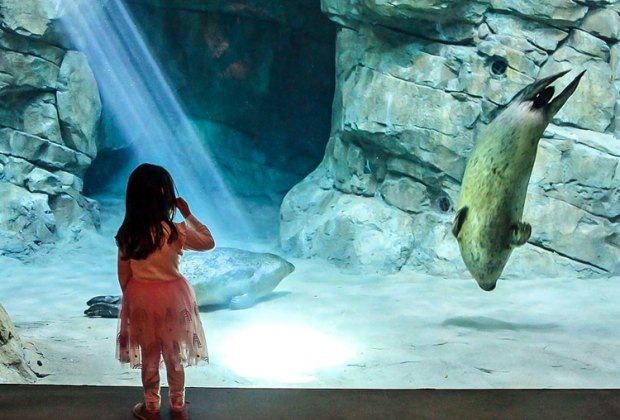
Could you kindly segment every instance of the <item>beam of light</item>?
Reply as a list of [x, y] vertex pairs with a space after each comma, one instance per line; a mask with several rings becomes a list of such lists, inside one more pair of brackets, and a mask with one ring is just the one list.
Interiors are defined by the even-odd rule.
[[224, 180], [208, 146], [208, 139], [203, 139], [190, 121], [144, 41], [132, 18], [120, 0], [107, 0], [104, 5], [66, 0], [63, 24], [72, 41], [87, 57], [96, 79], [104, 105], [136, 157], [136, 162], [148, 162], [164, 166], [172, 174], [180, 194], [187, 199], [193, 212], [209, 225], [216, 238], [226, 237], [232, 228], [236, 228], [235, 233], [244, 235], [241, 239], [250, 239], [255, 236], [251, 225], [244, 216], [239, 204]]
[[250, 325], [237, 329], [228, 336], [221, 339], [221, 363], [238, 375], [249, 379], [266, 381], [270, 383], [283, 384], [301, 384], [310, 382], [316, 379], [314, 374], [319, 370], [342, 365], [355, 356], [355, 352], [346, 344], [321, 332], [306, 326], [294, 325]]

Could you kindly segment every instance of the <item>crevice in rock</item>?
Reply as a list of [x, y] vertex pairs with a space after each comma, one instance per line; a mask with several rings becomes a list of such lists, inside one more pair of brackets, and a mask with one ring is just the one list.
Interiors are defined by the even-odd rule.
[[[577, 128], [575, 129], [584, 130], [588, 130], [589, 132], [589, 129], [579, 125], [577, 123], [573, 123], [569, 121], [554, 121], [554, 124], [560, 127]], [[613, 118], [612, 118], [609, 125], [605, 128], [604, 134], [609, 134], [609, 132], [611, 125], [613, 121]], [[579, 143], [599, 151], [602, 151], [587, 144], [582, 142], [577, 139], [576, 141]]]
[[592, 263], [569, 255], [556, 250], [549, 246], [546, 246], [541, 243], [534, 242], [532, 241], [528, 241], [529, 244], [536, 247], [544, 250], [558, 255], [569, 260], [582, 264], [603, 272], [604, 273], [609, 273], [609, 271], [602, 267], [596, 265]]
[[8, 48], [6, 47], [0, 46], [0, 51], [6, 51], [33, 57], [38, 58], [58, 67], [59, 63], [49, 59], [42, 55], [35, 54], [31, 52], [27, 52], [22, 50]]
[[[500, 9], [489, 9], [493, 14], [502, 15], [510, 18], [516, 16], [523, 21], [528, 22], [534, 22], [543, 26], [555, 29], [568, 33], [572, 27], [563, 27], [553, 23], [553, 22], [535, 19], [531, 16], [520, 14], [516, 11], [511, 11]], [[539, 46], [538, 47], [546, 51], [548, 51], [543, 48]], [[565, 39], [569, 37], [567, 36]]]
[[[453, 40], [443, 40], [438, 37], [436, 38], [426, 37], [420, 34], [421, 33], [410, 32], [403, 29], [390, 26], [383, 24], [378, 23], [373, 25], [375, 26], [409, 36], [434, 43], [436, 43], [451, 46], [457, 45], [462, 46], [469, 46], [474, 45], [473, 40], [473, 36], [465, 40], [459, 41], [455, 39]], [[430, 22], [421, 19], [417, 19], [417, 21], [423, 24]], [[475, 27], [472, 23], [472, 32]]]
[[[55, 142], [43, 137], [26, 132], [25, 131], [6, 126], [0, 124], [0, 129], [5, 128], [14, 131], [27, 137], [32, 137], [40, 140], [42, 144], [48, 143], [50, 145], [64, 149], [87, 158], [89, 160], [93, 160], [90, 156], [80, 151], [60, 143]], [[46, 163], [37, 163], [36, 166], [41, 166]], [[29, 160], [21, 156], [15, 156], [24, 159]], [[54, 170], [63, 169], [61, 168], [57, 168]]]
[[[562, 202], [587, 214], [588, 215], [598, 218], [608, 220], [613, 223], [614, 223], [614, 219], [610, 219], [610, 218], [604, 215], [594, 213], [576, 205], [560, 197], [549, 195], [539, 194], [541, 195], [548, 199], [556, 200]], [[603, 188], [597, 187], [601, 190]], [[526, 207], [527, 205], [527, 200], [526, 202]]]

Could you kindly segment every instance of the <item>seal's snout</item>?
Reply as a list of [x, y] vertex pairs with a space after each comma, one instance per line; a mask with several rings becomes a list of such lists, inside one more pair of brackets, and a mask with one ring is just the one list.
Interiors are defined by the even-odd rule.
[[474, 270], [470, 270], [476, 282], [481, 289], [488, 292], [493, 291], [496, 287], [499, 278], [502, 272], [503, 266], [503, 259], [501, 260], [495, 258], [487, 261], [486, 264], [478, 265]]
[[496, 283], [485, 284], [479, 283], [480, 288], [488, 292], [489, 292], [494, 290], [496, 286]]

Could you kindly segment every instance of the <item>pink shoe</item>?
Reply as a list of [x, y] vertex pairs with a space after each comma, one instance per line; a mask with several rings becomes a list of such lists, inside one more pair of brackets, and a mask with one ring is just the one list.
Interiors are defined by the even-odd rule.
[[154, 413], [147, 410], [144, 403], [139, 403], [134, 406], [132, 411], [134, 416], [135, 417], [141, 420], [160, 420], [160, 415], [159, 411]]
[[183, 404], [185, 405], [180, 409], [175, 409], [171, 408], [170, 411], [172, 420], [188, 420], [189, 418], [187, 404]]

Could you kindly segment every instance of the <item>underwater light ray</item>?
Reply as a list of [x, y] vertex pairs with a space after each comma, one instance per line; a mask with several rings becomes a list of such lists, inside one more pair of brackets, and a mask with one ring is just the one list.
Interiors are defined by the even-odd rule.
[[[93, 18], [87, 19], [88, 24], [82, 26], [78, 36], [78, 28], [74, 23], [79, 17], [72, 18], [74, 19], [66, 19], [65, 26], [74, 39], [80, 38], [79, 44], [85, 44], [89, 46], [89, 60], [92, 66], [99, 70], [97, 79], [100, 85], [105, 86], [115, 86], [116, 96], [120, 96], [122, 102], [130, 103], [129, 92], [125, 89], [120, 89], [123, 85], [117, 72], [113, 71], [114, 63], [120, 60], [118, 57], [120, 48], [112, 48], [112, 52], [107, 54], [103, 53], [104, 49], [102, 45], [103, 39], [97, 36], [92, 28], [99, 24]], [[128, 107], [126, 113], [114, 116], [122, 120], [129, 118], [136, 120], [140, 120], [136, 107]], [[108, 89], [100, 89], [101, 93], [104, 98], [109, 94]], [[79, 45], [80, 50], [85, 50], [84, 45]], [[117, 44], [116, 40], [110, 40], [112, 43]], [[134, 100], [140, 100], [139, 98]]]
[[[91, 47], [89, 58], [97, 68], [105, 70], [98, 72], [98, 79], [102, 81], [101, 85], [108, 88], [101, 89], [102, 95], [108, 102], [112, 101], [134, 105], [125, 107], [127, 112], [114, 113], [115, 117], [123, 127], [132, 127], [132, 130], [125, 130], [124, 134], [131, 144], [139, 144], [142, 138], [150, 138], [166, 145], [168, 144], [161, 141], [172, 133], [164, 133], [160, 124], [153, 125], [144, 120], [138, 110], [146, 110], [147, 114], [152, 115], [152, 106], [142, 94], [132, 97], [130, 87], [141, 86], [140, 79], [135, 77], [135, 72], [127, 75], [127, 80], [122, 80], [119, 75], [121, 73], [111, 70], [118, 67], [116, 63], [123, 62], [127, 56], [125, 49], [120, 47], [119, 39], [107, 39], [112, 48], [113, 53], [103, 54], [102, 37], [96, 36], [95, 32], [86, 27], [82, 32], [86, 36]], [[141, 160], [147, 160], [150, 156], [144, 156]], [[172, 149], [165, 152], [172, 153]]]
[[[104, 39], [100, 34], [106, 30], [94, 16], [90, 10], [85, 24], [78, 28], [72, 24], [78, 19], [71, 19], [71, 31], [79, 31], [80, 38], [84, 37], [85, 43], [88, 47], [88, 57], [94, 71], [97, 75], [98, 82], [102, 96], [107, 103], [133, 104], [125, 107], [122, 112], [113, 112], [114, 117], [122, 127], [132, 127], [132, 129], [125, 129], [123, 134], [127, 137], [130, 144], [139, 144], [140, 140], [146, 136], [164, 138], [164, 134], [157, 134], [152, 131], [159, 131], [159, 124], [150, 128], [138, 111], [150, 108], [144, 96], [138, 95], [132, 96], [128, 86], [139, 86], [140, 77], [136, 77], [136, 72], [126, 75], [127, 80], [121, 80], [120, 72], [113, 70], [127, 59], [128, 54], [118, 37], [107, 37], [107, 48], [103, 47]], [[83, 44], [80, 49], [85, 50]]]
[[[125, 25], [119, 25], [119, 19], [110, 19], [110, 24], [114, 26], [121, 35], [120, 39], [135, 39], [139, 46], [140, 54], [149, 64], [150, 67], [156, 70], [151, 73], [156, 79], [148, 78], [139, 78], [139, 82], [151, 93], [153, 103], [158, 109], [160, 115], [166, 117], [167, 125], [171, 132], [179, 131], [193, 136], [197, 135], [194, 128], [191, 125], [181, 104], [170, 86], [169, 82], [161, 70], [159, 70], [160, 66], [154, 58], [148, 46], [144, 43], [142, 35], [126, 9], [119, 4], [114, 5], [121, 6], [118, 11]], [[213, 164], [208, 143], [201, 142], [201, 148], [200, 152], [204, 153], [204, 158]], [[129, 58], [134, 65], [136, 72], [142, 70], [136, 67], [137, 61], [132, 59], [130, 55]], [[161, 105], [170, 104], [171, 106], [165, 107]], [[164, 89], [157, 89], [163, 85]]]
[[[211, 225], [214, 232], [228, 230], [232, 225], [237, 227], [248, 236], [254, 236], [253, 228], [243, 215], [238, 203], [220, 174], [218, 164], [212, 159], [209, 147], [191, 124], [182, 107], [149, 50], [126, 8], [117, 0], [109, 0], [98, 14], [88, 8], [73, 7], [66, 24], [76, 41], [84, 40], [79, 49], [86, 54], [97, 77], [100, 90], [122, 134], [129, 142], [140, 161], [148, 161], [163, 165], [170, 171], [193, 208], [208, 216], [205, 221]], [[216, 200], [209, 200], [214, 194], [218, 196]]]
[[[135, 57], [141, 57], [148, 63], [148, 67], [154, 70], [148, 73], [155, 78], [145, 78], [139, 77], [136, 81], [141, 91], [146, 91], [150, 93], [148, 97], [151, 106], [156, 108], [158, 115], [164, 117], [165, 127], [170, 135], [180, 131], [184, 134], [196, 136], [195, 131], [188, 122], [186, 115], [170, 86], [169, 81], [165, 78], [147, 45], [143, 42], [143, 37], [130, 15], [122, 5], [112, 2], [112, 6], [116, 8], [116, 13], [120, 15], [121, 19], [114, 19], [112, 10], [106, 8], [105, 12], [110, 24], [115, 30], [120, 40], [130, 39], [135, 40], [139, 48], [139, 54], [127, 54], [127, 62], [131, 63], [135, 73], [139, 74], [141, 69]], [[209, 153], [205, 153], [205, 158], [209, 163], [213, 163]], [[208, 144], [202, 143], [201, 149], [208, 149]], [[131, 49], [123, 43], [124, 50]], [[187, 152], [183, 148], [181, 152]]]
[[[169, 87], [168, 83], [160, 71], [153, 71], [154, 78], [139, 78], [139, 86], [145, 86], [140, 90], [148, 92], [150, 105], [157, 108], [157, 114], [163, 117], [165, 132], [161, 136], [172, 137], [197, 137], [195, 131], [190, 125], [179, 103], [171, 90], [167, 88], [159, 89], [159, 86]], [[176, 162], [178, 167], [185, 168], [188, 162], [196, 160], [209, 163], [209, 165], [216, 166], [211, 158], [211, 154], [207, 151], [208, 145], [201, 141], [197, 141], [199, 148], [190, 150], [182, 149], [174, 151], [170, 150], [168, 156]], [[150, 62], [150, 67], [154, 69], [158, 68], [147, 47], [142, 41], [137, 29], [126, 12], [121, 11], [126, 25], [118, 25], [118, 20], [111, 19], [111, 23], [116, 25], [119, 29], [122, 39], [136, 39], [140, 44], [140, 50], [145, 59]], [[211, 176], [221, 191], [226, 192], [225, 184], [216, 170]], [[169, 142], [163, 142], [163, 146], [170, 146]], [[162, 104], [170, 104], [174, 106], [162, 106]]]
[[[131, 18], [120, 10], [114, 13], [121, 15], [122, 19], [114, 18], [112, 10], [106, 8], [103, 13], [107, 26], [112, 28], [117, 47], [114, 52], [121, 50], [123, 54], [123, 59], [118, 62], [130, 67], [127, 73], [131, 75], [135, 87], [137, 91], [150, 93], [147, 97], [143, 97], [143, 100], [148, 100], [150, 108], [157, 110], [150, 112], [154, 115], [158, 115], [164, 117], [161, 121], [165, 121], [165, 128], [169, 136], [174, 134], [174, 127], [179, 121], [171, 107], [164, 106], [169, 102], [168, 98], [160, 97], [163, 90], [158, 87], [170, 84], [164, 77], [160, 77], [160, 71], [155, 71], [151, 74], [157, 77], [154, 83], [150, 77], [146, 78], [140, 77], [142, 70], [140, 63], [141, 58], [148, 59], [152, 54], [146, 45], [140, 45], [140, 53], [136, 54], [130, 54], [131, 46], [126, 44], [126, 40], [141, 40], [141, 35]], [[159, 65], [155, 62], [153, 67], [158, 69]]]
[[[106, 13], [121, 15], [119, 20], [111, 18], [111, 24], [115, 25], [120, 32], [118, 36], [123, 40], [135, 40], [140, 60], [146, 63], [146, 67], [152, 70], [148, 72], [150, 77], [139, 77], [140, 85], [146, 85], [146, 91], [150, 94], [148, 98], [152, 105], [160, 111], [156, 115], [163, 117], [164, 127], [169, 132], [169, 136], [162, 139], [160, 146], [164, 146], [169, 150], [171, 145], [166, 139], [178, 137], [188, 139], [192, 147], [176, 148], [164, 154], [173, 164], [170, 170], [174, 173], [176, 168], [181, 177], [185, 179], [191, 179], [206, 173], [218, 193], [224, 196], [225, 201], [235, 203], [234, 198], [217, 170], [204, 170], [217, 168], [217, 164], [212, 160], [206, 143], [201, 141], [195, 130], [191, 125], [169, 84], [149, 50], [126, 8], [120, 2], [116, 1], [110, 5], [117, 11], [110, 10]], [[234, 206], [230, 209], [226, 209], [226, 215], [230, 216], [231, 209], [238, 220], [245, 221], [238, 209]], [[195, 191], [204, 194], [205, 188], [194, 188]], [[194, 165], [193, 162], [202, 162], [202, 165]], [[136, 50], [127, 45], [123, 46], [128, 49]], [[194, 183], [193, 187], [200, 187]], [[117, 24], [122, 20], [123, 24]], [[168, 105], [162, 108], [162, 104]], [[209, 165], [204, 165], [205, 161]], [[250, 227], [246, 225], [246, 230]]]
[[[105, 31], [106, 25], [102, 24], [90, 14], [88, 20], [91, 25], [86, 25], [81, 32], [86, 34], [90, 45], [94, 47], [94, 54], [89, 55], [97, 68], [103, 68], [107, 70], [99, 73], [104, 81], [103, 86], [112, 86], [114, 89], [102, 89], [105, 96], [113, 92], [112, 100], [119, 94], [122, 98], [122, 102], [135, 105], [126, 108], [130, 115], [126, 113], [116, 113], [115, 117], [125, 121], [125, 125], [131, 124], [140, 130], [131, 130], [125, 133], [132, 142], [137, 142], [145, 136], [164, 139], [174, 133], [166, 126], [166, 130], [159, 124], [153, 125], [146, 122], [138, 110], [143, 110], [146, 115], [158, 115], [153, 109], [156, 102], [152, 101], [149, 96], [139, 95], [132, 96], [130, 91], [149, 91], [149, 87], [143, 83], [143, 79], [139, 77], [140, 71], [120, 36], [108, 36], [107, 42], [111, 48], [103, 48], [103, 37], [97, 35]], [[124, 75], [129, 80], [122, 81], [119, 75], [120, 73], [111, 69], [122, 67], [122, 63], [130, 63], [133, 68]], [[108, 25], [113, 24], [114, 20], [107, 14], [103, 17]], [[97, 32], [90, 28], [100, 28]]]
[[[95, 54], [90, 54], [97, 56], [102, 63], [101, 67], [108, 69], [114, 66], [114, 60], [124, 60], [115, 52], [127, 50], [123, 48], [116, 47], [112, 49], [112, 54], [106, 54], [98, 53], [104, 49], [99, 41], [102, 37], [98, 36], [91, 31], [88, 30], [88, 25], [81, 33], [88, 33], [91, 43], [96, 46], [95, 50], [100, 50]], [[147, 136], [164, 138], [168, 133], [172, 133], [169, 126], [155, 125], [154, 127], [159, 133], [152, 133], [153, 125], [151, 124], [148, 130], [143, 128], [141, 131]], [[134, 129], [124, 134], [130, 134], [135, 133], [135, 127], [137, 122], [140, 122], [139, 126], [146, 127], [147, 125], [140, 116], [133, 112], [135, 107], [129, 107], [128, 109], [132, 113], [135, 118], [131, 122]], [[117, 86], [124, 85], [116, 75], [118, 73], [107, 71], [103, 73], [107, 76], [111, 76], [113, 86]], [[143, 84], [140, 82], [141, 78], [130, 77], [130, 83], [139, 86]], [[140, 101], [143, 96], [137, 96], [138, 100], [143, 106], [143, 108], [152, 108], [144, 100]], [[122, 93], [125, 98], [128, 96], [124, 94], [125, 89], [117, 88], [115, 94]], [[126, 120], [126, 113], [117, 113], [117, 115]], [[110, 39], [115, 45], [119, 45], [119, 42], [115, 39]], [[162, 142], [159, 146], [169, 146], [167, 142]], [[107, 55], [112, 55], [112, 60], [106, 56]], [[92, 27], [97, 27], [97, 25], [92, 25]], [[102, 90], [107, 92], [107, 88]], [[167, 133], [161, 131], [167, 131]]]

